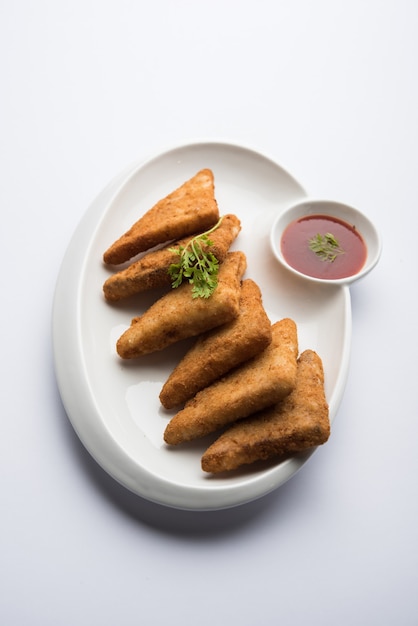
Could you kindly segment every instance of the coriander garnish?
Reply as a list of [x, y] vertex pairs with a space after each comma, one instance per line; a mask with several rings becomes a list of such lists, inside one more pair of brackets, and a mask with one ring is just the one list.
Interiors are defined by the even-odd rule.
[[217, 287], [218, 281], [219, 262], [212, 252], [204, 250], [203, 246], [212, 246], [213, 242], [209, 239], [209, 235], [221, 224], [222, 216], [212, 228], [205, 232], [196, 236], [189, 241], [186, 246], [180, 246], [176, 248], [170, 248], [170, 251], [180, 256], [179, 262], [171, 264], [168, 271], [172, 280], [172, 287], [176, 288], [186, 279], [193, 285], [192, 292], [192, 297], [209, 298]]
[[344, 253], [344, 252], [335, 236], [330, 233], [323, 235], [318, 233], [316, 236], [309, 240], [309, 247], [322, 261], [334, 262], [337, 256]]

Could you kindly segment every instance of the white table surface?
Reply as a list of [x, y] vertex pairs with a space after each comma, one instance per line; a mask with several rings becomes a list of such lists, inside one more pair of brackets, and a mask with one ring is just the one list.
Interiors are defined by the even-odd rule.
[[[1, 515], [0, 622], [8, 626], [219, 624], [262, 625], [418, 625], [418, 523], [417, 282], [418, 80], [418, 4], [411, 0], [185, 1], [73, 0], [69, 2], [8, 0], [0, 6], [1, 249], [3, 253], [1, 324], [1, 428], [0, 445]], [[54, 376], [51, 342], [51, 307], [58, 270], [69, 240], [88, 206], [109, 180], [133, 162], [171, 146], [203, 138], [225, 140], [253, 147], [273, 157], [297, 178], [311, 194], [349, 202], [368, 214], [382, 233], [384, 249], [380, 264], [368, 277], [351, 288], [353, 321], [351, 364], [345, 394], [329, 440], [291, 480], [267, 497], [235, 509], [205, 513], [179, 511], [150, 503], [128, 492], [99, 468], [79, 442], [62, 407]]]

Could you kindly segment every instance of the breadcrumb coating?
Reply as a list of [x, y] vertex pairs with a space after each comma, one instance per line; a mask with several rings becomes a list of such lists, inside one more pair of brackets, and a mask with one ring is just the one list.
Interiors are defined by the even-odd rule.
[[165, 442], [173, 445], [204, 436], [221, 428], [237, 420], [276, 403], [291, 392], [295, 385], [296, 376], [298, 347], [296, 323], [287, 318], [272, 325], [272, 341], [262, 353], [235, 369], [224, 377], [197, 393], [193, 399], [186, 403], [185, 407], [174, 416], [167, 426], [164, 435]]
[[[115, 273], [106, 280], [103, 286], [104, 295], [107, 301], [117, 301], [148, 290], [156, 288], [171, 287], [171, 278], [168, 271], [171, 264], [178, 262], [178, 255], [172, 252], [171, 248], [185, 247], [192, 237], [187, 237], [169, 244], [162, 248], [149, 252], [123, 270]], [[231, 245], [239, 233], [241, 226], [239, 219], [235, 215], [230, 214], [223, 216], [220, 226], [209, 235], [213, 246], [201, 245], [205, 252], [210, 251], [217, 259], [219, 263], [223, 262]]]
[[317, 353], [311, 350], [306, 350], [300, 356], [298, 361], [296, 385], [291, 394], [273, 407], [254, 415], [235, 424], [224, 432], [206, 451], [202, 457], [201, 464], [204, 472], [217, 473], [236, 469], [243, 465], [277, 456], [293, 454], [325, 443], [330, 435], [329, 411], [324, 389], [324, 375], [322, 362]]
[[261, 292], [257, 284], [252, 279], [247, 279], [242, 282], [240, 301], [240, 309], [239, 316], [232, 321], [201, 336], [178, 364], [165, 383], [160, 393], [160, 400], [163, 406], [168, 409], [182, 405], [199, 391], [211, 384], [229, 371], [260, 353], [271, 343], [272, 337], [271, 323], [263, 307]]
[[157, 245], [185, 237], [194, 233], [208, 229], [219, 221], [219, 211], [214, 192], [214, 179], [213, 172], [209, 169], [202, 169], [193, 177], [167, 196], [160, 200], [139, 219], [118, 239], [104, 252], [103, 259], [106, 264], [118, 265], [129, 260], [141, 252], [148, 250]]
[[218, 279], [218, 284], [213, 294], [208, 298], [192, 298], [192, 286], [188, 283], [183, 283], [163, 296], [148, 308], [142, 316], [136, 317], [131, 321], [131, 325], [118, 340], [116, 346], [119, 356], [125, 359], [130, 359], [158, 351], [183, 339], [195, 336], [213, 328], [229, 322], [239, 316], [239, 306], [241, 287], [241, 280], [246, 268], [246, 258], [243, 252], [238, 251], [228, 253], [219, 270]]

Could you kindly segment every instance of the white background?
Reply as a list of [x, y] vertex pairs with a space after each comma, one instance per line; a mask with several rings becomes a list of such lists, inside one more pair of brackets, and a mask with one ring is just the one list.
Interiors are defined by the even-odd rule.
[[[0, 544], [0, 623], [7, 625], [220, 625], [418, 625], [418, 511], [417, 308], [418, 4], [413, 0], [213, 0], [206, 2], [180, 0], [74, 0], [70, 2], [5, 0], [0, 3], [0, 112], [2, 295], [1, 299]], [[93, 199], [112, 178], [132, 162], [168, 147], [201, 138], [228, 140], [266, 152], [292, 173], [312, 195], [342, 200], [358, 207], [370, 216], [382, 234], [384, 249], [378, 268], [352, 289], [353, 329], [351, 363], [346, 392], [329, 442], [283, 487], [263, 499], [232, 510], [206, 513], [183, 512], [154, 505], [127, 492], [104, 473], [84, 450], [65, 415], [55, 383], [51, 344], [51, 306], [59, 267], [72, 233]]]

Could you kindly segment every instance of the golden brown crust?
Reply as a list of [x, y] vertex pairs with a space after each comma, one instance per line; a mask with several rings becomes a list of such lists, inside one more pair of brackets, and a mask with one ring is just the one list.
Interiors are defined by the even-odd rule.
[[163, 406], [168, 409], [181, 405], [191, 398], [199, 391], [209, 385], [235, 367], [255, 356], [268, 346], [272, 338], [271, 324], [263, 307], [261, 292], [256, 283], [250, 279], [245, 279], [242, 284], [241, 291], [239, 316], [234, 320], [199, 337], [196, 343], [186, 354], [173, 371], [160, 392], [160, 400]]
[[[105, 281], [103, 288], [105, 298], [109, 301], [116, 301], [154, 288], [171, 287], [171, 278], [168, 271], [171, 264], [178, 262], [178, 255], [172, 252], [171, 248], [183, 247], [190, 241], [191, 236], [177, 241], [162, 248], [148, 253], [125, 269], [114, 274]], [[202, 246], [204, 250], [212, 252], [219, 262], [223, 261], [232, 243], [238, 235], [241, 228], [240, 220], [233, 214], [224, 215], [220, 225], [210, 236], [213, 246]]]
[[276, 403], [291, 392], [295, 384], [296, 376], [296, 361], [298, 350], [296, 325], [291, 319], [285, 319], [272, 325], [272, 342], [262, 353], [235, 369], [224, 377], [196, 394], [194, 398], [186, 403], [185, 407], [174, 416], [167, 426], [164, 435], [165, 443], [175, 444], [201, 437], [237, 420]]
[[306, 350], [299, 356], [296, 386], [292, 393], [274, 407], [263, 411], [230, 427], [207, 449], [202, 458], [202, 469], [207, 472], [217, 473], [236, 469], [242, 465], [276, 456], [280, 456], [298, 452], [324, 443], [328, 440], [330, 433], [329, 413], [324, 390], [324, 373], [321, 359], [314, 351]]
[[192, 285], [184, 283], [177, 288], [172, 290], [154, 303], [143, 315], [132, 320], [131, 325], [119, 339], [117, 343], [117, 352], [123, 359], [131, 359], [160, 350], [180, 340], [198, 335], [212, 328], [229, 322], [238, 316], [239, 312], [240, 286], [242, 276], [246, 268], [246, 258], [243, 252], [228, 252], [219, 270], [218, 285], [213, 294], [208, 299], [200, 298], [192, 298]]
[[219, 210], [214, 194], [214, 178], [211, 169], [204, 169], [167, 196], [159, 201], [150, 209], [125, 233], [108, 248], [103, 255], [103, 259], [106, 264], [118, 265], [127, 261], [139, 253], [147, 250], [159, 244], [182, 238], [197, 232], [202, 232], [214, 225], [219, 220]]

